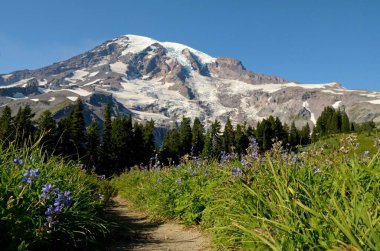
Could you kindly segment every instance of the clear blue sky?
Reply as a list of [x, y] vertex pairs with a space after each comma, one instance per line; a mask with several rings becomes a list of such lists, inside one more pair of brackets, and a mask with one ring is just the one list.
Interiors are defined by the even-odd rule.
[[104, 41], [125, 34], [134, 34], [148, 36], [161, 41], [169, 41], [183, 43], [214, 56], [226, 56], [240, 59], [247, 68], [255, 72], [277, 75], [287, 79], [306, 83], [341, 82], [346, 88], [380, 90], [380, 1], [376, 0], [256, 0], [149, 0], [105, 0], [2, 0], [0, 4], [0, 74], [20, 69], [33, 69], [66, 59], [90, 49]]

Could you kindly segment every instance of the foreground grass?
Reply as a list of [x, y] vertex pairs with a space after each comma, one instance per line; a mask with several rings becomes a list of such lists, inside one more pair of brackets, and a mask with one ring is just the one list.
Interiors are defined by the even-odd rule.
[[147, 171], [133, 170], [120, 176], [114, 180], [115, 185], [120, 189], [120, 193], [137, 207], [146, 211], [155, 218], [173, 218], [181, 220], [185, 224], [198, 224], [212, 233], [214, 245], [216, 249], [283, 250], [323, 250], [335, 248], [350, 250], [380, 250], [380, 169], [379, 154], [370, 157], [368, 153], [356, 154], [358, 147], [355, 137], [350, 136], [341, 142], [340, 151], [333, 152], [318, 146], [300, 154], [287, 153], [277, 143], [272, 151], [260, 156], [255, 146], [251, 145], [247, 156], [238, 159], [233, 156], [228, 156], [220, 162], [213, 162], [196, 159], [190, 160], [180, 166], [161, 169], [157, 168]]
[[109, 231], [110, 223], [106, 220], [104, 212], [108, 205], [108, 200], [114, 192], [108, 181], [102, 179], [94, 175], [87, 175], [76, 163], [68, 163], [54, 157], [48, 158], [37, 149], [25, 148], [21, 151], [10, 147], [5, 149], [0, 146], [0, 246], [2, 250], [67, 250], [91, 248], [96, 239], [105, 236]]

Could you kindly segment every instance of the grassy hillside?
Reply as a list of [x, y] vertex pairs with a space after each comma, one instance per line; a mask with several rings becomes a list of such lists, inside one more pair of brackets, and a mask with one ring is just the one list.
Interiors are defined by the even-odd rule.
[[[212, 234], [215, 248], [219, 250], [324, 250], [328, 249], [349, 250], [380, 250], [380, 217], [379, 213], [380, 203], [380, 164], [378, 148], [369, 148], [373, 143], [370, 137], [360, 135], [358, 140], [348, 134], [330, 139], [333, 144], [329, 147], [322, 147], [319, 143], [298, 154], [285, 151], [277, 143], [272, 150], [263, 155], [259, 154], [254, 144], [250, 145], [249, 154], [241, 159], [234, 156], [226, 156], [221, 162], [217, 162], [193, 158], [180, 165], [162, 169], [158, 165], [149, 170], [133, 170], [115, 179], [114, 183], [120, 190], [122, 195], [139, 208], [158, 218], [178, 219], [185, 224], [196, 224]], [[373, 155], [361, 154], [364, 150], [370, 150]], [[325, 140], [322, 144], [326, 145], [331, 141]]]
[[48, 250], [52, 249], [65, 250], [82, 249], [90, 246], [97, 238], [104, 237], [109, 231], [110, 223], [106, 219], [104, 211], [109, 205], [108, 200], [115, 190], [110, 186], [109, 182], [94, 175], [87, 175], [78, 164], [61, 160], [54, 157], [49, 158], [33, 147], [16, 150], [11, 147], [5, 149], [0, 147], [0, 242], [1, 250]]

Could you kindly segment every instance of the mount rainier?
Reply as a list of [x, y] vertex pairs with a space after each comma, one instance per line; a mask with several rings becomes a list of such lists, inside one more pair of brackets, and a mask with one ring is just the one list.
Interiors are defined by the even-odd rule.
[[34, 70], [23, 70], [0, 75], [0, 106], [9, 105], [15, 112], [19, 106], [29, 104], [37, 114], [50, 108], [58, 119], [63, 116], [73, 102], [80, 97], [84, 100], [87, 121], [92, 120], [101, 120], [104, 105], [110, 101], [113, 113], [131, 114], [137, 120], [141, 121], [153, 119], [158, 126], [168, 128], [176, 125], [183, 116], [192, 118], [197, 117], [208, 126], [215, 118], [223, 122], [229, 117], [235, 123], [246, 123], [255, 125], [258, 121], [271, 115], [280, 117], [281, 121], [289, 123], [295, 121], [297, 126], [301, 126], [308, 122], [312, 127], [326, 105], [344, 109], [352, 121], [361, 122], [372, 120], [380, 123], [380, 93], [362, 90], [349, 90], [336, 83], [314, 84], [304, 84], [285, 80], [279, 77], [255, 73], [247, 70], [239, 60], [228, 58], [215, 58], [185, 45], [168, 42], [160, 42], [151, 38], [133, 35], [124, 35], [106, 42], [87, 52], [67, 60]]

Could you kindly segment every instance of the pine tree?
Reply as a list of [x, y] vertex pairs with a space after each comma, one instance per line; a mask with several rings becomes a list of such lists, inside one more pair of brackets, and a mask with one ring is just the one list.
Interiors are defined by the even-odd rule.
[[37, 121], [37, 127], [36, 139], [40, 141], [44, 148], [50, 152], [54, 150], [56, 139], [56, 132], [57, 126], [52, 114], [49, 110], [45, 110], [41, 115]]
[[155, 129], [154, 125], [154, 121], [151, 119], [143, 128], [143, 135], [144, 155], [144, 161], [142, 162], [146, 163], [150, 161], [148, 160], [153, 156], [154, 156], [156, 151], [156, 147], [154, 137], [154, 129]]
[[190, 119], [183, 116], [182, 119], [179, 129], [179, 138], [181, 147], [180, 154], [181, 155], [189, 154], [191, 152], [192, 142], [192, 132], [190, 123]]
[[228, 116], [225, 126], [224, 131], [222, 135], [223, 143], [223, 149], [226, 153], [230, 153], [233, 152], [233, 149], [235, 145], [234, 139], [235, 141], [234, 131], [233, 127], [229, 118]]
[[86, 166], [88, 170], [92, 170], [91, 169], [98, 164], [99, 158], [100, 145], [99, 132], [99, 127], [97, 123], [96, 122], [92, 122], [89, 126], [87, 130], [87, 134], [86, 155]]
[[310, 133], [311, 133], [309, 124], [307, 122], [304, 127], [303, 126], [300, 132], [300, 141], [302, 145], [306, 145], [310, 143], [311, 139], [310, 138]]
[[201, 122], [200, 122], [199, 118], [195, 118], [193, 123], [192, 132], [192, 154], [195, 156], [197, 156], [201, 154], [203, 150], [205, 138], [204, 133], [204, 128]]
[[295, 122], [293, 121], [291, 125], [289, 137], [289, 142], [292, 146], [296, 146], [296, 145], [300, 144], [300, 137], [299, 132], [296, 126], [295, 127]]
[[83, 104], [81, 100], [82, 99], [77, 99], [72, 114], [70, 118], [71, 120], [71, 124], [69, 132], [71, 141], [72, 141], [76, 149], [78, 157], [79, 158], [83, 156], [85, 152], [86, 136], [86, 131], [84, 118], [83, 109]]
[[341, 121], [342, 119], [341, 128], [341, 132], [346, 133], [350, 132], [350, 122], [348, 117], [345, 111], [343, 109], [341, 112]]
[[110, 104], [108, 103], [105, 108], [104, 112], [104, 116], [103, 125], [101, 147], [99, 163], [99, 168], [98, 172], [100, 173], [107, 174], [111, 174], [112, 172], [112, 165], [111, 161], [112, 155], [112, 151], [113, 145], [111, 139], [111, 132], [112, 126], [111, 115], [111, 111]]
[[26, 105], [24, 108], [20, 107], [16, 116], [14, 120], [16, 137], [17, 143], [20, 145], [27, 142], [27, 141], [32, 139], [33, 135], [35, 129], [32, 122], [32, 118], [33, 118], [35, 114], [32, 111], [29, 105]]
[[244, 154], [246, 149], [248, 148], [249, 140], [243, 129], [243, 128], [239, 123], [236, 128], [235, 136], [236, 152], [239, 154]]
[[133, 149], [133, 163], [136, 164], [140, 165], [141, 164], [146, 164], [150, 163], [145, 158], [144, 148], [143, 139], [143, 126], [137, 122], [135, 122], [133, 128], [133, 139], [132, 143]]
[[12, 126], [12, 122], [11, 109], [7, 106], [5, 106], [1, 116], [0, 119], [0, 139], [4, 145], [5, 147], [12, 139], [12, 135], [14, 135], [14, 131]]

